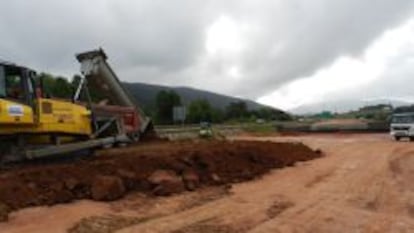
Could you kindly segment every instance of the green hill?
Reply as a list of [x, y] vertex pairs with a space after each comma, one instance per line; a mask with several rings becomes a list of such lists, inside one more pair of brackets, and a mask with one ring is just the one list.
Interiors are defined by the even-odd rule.
[[167, 86], [155, 85], [140, 83], [124, 83], [125, 86], [131, 94], [135, 97], [139, 104], [143, 106], [144, 109], [152, 108], [155, 103], [155, 99], [158, 92], [164, 90], [172, 90], [179, 94], [184, 105], [188, 105], [192, 101], [200, 99], [204, 99], [208, 100], [213, 107], [218, 108], [224, 110], [226, 106], [233, 102], [242, 101], [246, 102], [247, 106], [250, 110], [257, 110], [264, 107], [270, 107], [258, 103], [251, 100], [242, 99], [197, 89], [186, 87], [171, 87]]

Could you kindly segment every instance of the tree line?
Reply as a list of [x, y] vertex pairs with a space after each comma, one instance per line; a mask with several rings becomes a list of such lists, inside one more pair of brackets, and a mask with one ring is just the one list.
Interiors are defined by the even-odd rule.
[[[268, 107], [263, 107], [257, 110], [249, 110], [245, 101], [238, 101], [228, 104], [224, 110], [211, 105], [209, 101], [205, 99], [198, 99], [189, 103], [186, 107], [187, 113], [185, 123], [199, 123], [204, 121], [216, 123], [229, 122], [242, 122], [255, 121], [258, 119], [262, 119], [267, 121], [274, 120], [278, 120], [282, 121], [291, 120], [291, 118], [288, 114], [276, 109]], [[161, 90], [156, 96], [155, 112], [153, 112], [153, 119], [158, 124], [171, 124], [175, 123], [173, 117], [173, 108], [179, 106], [183, 106], [180, 96], [173, 90]]]
[[[70, 81], [66, 78], [61, 76], [54, 76], [50, 74], [46, 73], [40, 73], [37, 78], [36, 83], [37, 81], [39, 86], [42, 79], [43, 91], [47, 96], [57, 98], [68, 99], [72, 98], [77, 88], [81, 78], [82, 77], [78, 75], [74, 75]], [[93, 101], [97, 102], [103, 98], [103, 94], [93, 89], [89, 89], [90, 96]]]
[[[199, 123], [205, 121], [214, 123], [231, 122], [241, 122], [254, 121], [257, 119], [262, 119], [267, 121], [272, 120], [290, 120], [290, 116], [283, 112], [269, 107], [264, 107], [257, 110], [249, 110], [245, 101], [237, 101], [231, 103], [223, 109], [217, 108], [211, 105], [209, 101], [205, 99], [198, 99], [189, 103], [186, 107], [186, 116], [185, 123]], [[180, 96], [173, 90], [162, 90], [157, 93], [154, 101], [154, 105], [150, 106], [144, 106], [145, 112], [151, 116], [156, 124], [171, 124], [175, 123], [173, 117], [173, 108], [184, 105]], [[78, 86], [81, 77], [77, 74], [70, 80], [60, 76], [55, 76], [45, 73], [40, 73], [38, 78], [43, 80], [43, 85], [44, 91], [48, 96], [57, 98], [70, 99]], [[96, 102], [102, 99], [101, 93], [89, 88], [90, 95], [93, 101]]]

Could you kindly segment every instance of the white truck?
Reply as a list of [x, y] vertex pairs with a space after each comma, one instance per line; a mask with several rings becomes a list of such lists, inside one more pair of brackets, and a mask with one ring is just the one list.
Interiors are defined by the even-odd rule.
[[411, 141], [414, 141], [414, 112], [411, 112], [407, 113], [393, 113], [390, 128], [390, 133], [393, 138], [398, 141], [403, 138], [407, 138]]

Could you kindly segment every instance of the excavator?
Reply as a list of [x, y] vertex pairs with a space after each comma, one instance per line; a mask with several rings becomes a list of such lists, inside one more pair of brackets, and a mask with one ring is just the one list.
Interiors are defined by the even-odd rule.
[[[8, 62], [0, 61], [0, 164], [17, 162], [42, 158], [76, 154], [84, 151], [91, 152], [100, 148], [137, 142], [147, 135], [155, 134], [151, 121], [124, 87], [115, 73], [107, 62], [107, 56], [102, 49], [98, 49], [77, 54], [76, 57], [80, 64], [81, 75], [71, 99], [60, 99], [52, 97], [45, 89], [44, 80], [38, 76], [34, 70]], [[92, 89], [100, 94], [101, 99], [97, 101], [92, 99], [91, 94]]]

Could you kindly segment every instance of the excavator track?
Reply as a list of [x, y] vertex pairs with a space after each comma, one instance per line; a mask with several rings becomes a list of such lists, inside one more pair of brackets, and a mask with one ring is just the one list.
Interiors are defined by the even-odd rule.
[[118, 135], [116, 136], [96, 139], [92, 139], [84, 141], [80, 141], [63, 144], [55, 145], [41, 145], [39, 146], [27, 144], [25, 142], [24, 137], [12, 137], [7, 140], [2, 140], [2, 143], [0, 145], [1, 151], [0, 160], [0, 164], [14, 163], [29, 160], [51, 157], [55, 155], [60, 155], [60, 157], [67, 155], [71, 155], [79, 153], [83, 151], [90, 151], [110, 145], [113, 145], [119, 143], [130, 143], [131, 139], [125, 135]]
[[25, 144], [24, 146], [24, 141], [22, 140], [22, 136], [4, 136], [0, 138], [1, 143], [0, 144], [0, 165], [3, 165], [7, 163], [12, 163], [19, 162], [24, 160], [24, 156], [22, 152], [26, 146]]

